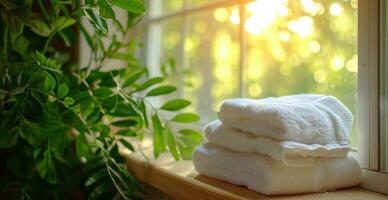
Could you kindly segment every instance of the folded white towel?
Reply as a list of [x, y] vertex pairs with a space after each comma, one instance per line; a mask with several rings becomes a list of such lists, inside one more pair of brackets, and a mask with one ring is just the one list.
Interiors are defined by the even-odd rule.
[[264, 136], [257, 136], [253, 134], [243, 132], [237, 129], [225, 127], [219, 120], [212, 121], [205, 127], [203, 132], [206, 140], [210, 142], [227, 148], [234, 151], [241, 152], [254, 152], [266, 155], [274, 159], [289, 165], [300, 165], [313, 164], [317, 156], [318, 157], [345, 157], [350, 149], [350, 145], [346, 142], [338, 144], [336, 143], [323, 145], [317, 144], [305, 144], [289, 141], [280, 141]]
[[201, 174], [220, 179], [234, 184], [247, 186], [250, 189], [267, 195], [292, 194], [330, 191], [339, 188], [350, 187], [359, 184], [361, 180], [361, 170], [356, 160], [349, 156], [345, 158], [320, 158], [314, 165], [293, 167], [285, 165], [283, 163], [258, 154], [250, 153], [239, 153], [231, 151], [213, 144], [207, 143], [196, 148], [193, 154], [193, 162], [197, 171]]
[[297, 95], [273, 98], [275, 97], [257, 100], [247, 99], [235, 99], [225, 100], [222, 105], [218, 114], [219, 118], [225, 126], [239, 129], [243, 131], [252, 133], [258, 136], [267, 136], [277, 140], [285, 140], [298, 142], [306, 144], [324, 144], [335, 143], [340, 144], [349, 142], [348, 136], [351, 131], [353, 119], [351, 112], [339, 100], [332, 96], [314, 95], [302, 94], [304, 95]]

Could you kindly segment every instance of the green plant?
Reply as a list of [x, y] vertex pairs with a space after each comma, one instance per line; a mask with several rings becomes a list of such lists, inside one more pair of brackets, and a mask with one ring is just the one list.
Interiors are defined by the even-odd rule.
[[[134, 53], [139, 45], [133, 38], [129, 38], [130, 29], [139, 21], [141, 14], [145, 12], [145, 5], [139, 0], [86, 0], [84, 4], [76, 0], [1, 0], [0, 5], [1, 18], [0, 23], [1, 50], [0, 63], [0, 150], [2, 160], [0, 170], [0, 190], [7, 194], [9, 198], [34, 199], [99, 199], [112, 198], [137, 199], [142, 198], [140, 187], [128, 171], [118, 151], [118, 145], [123, 145], [133, 152], [133, 145], [126, 139], [131, 137], [141, 141], [145, 134], [153, 133], [154, 157], [168, 150], [175, 159], [189, 159], [193, 148], [202, 140], [200, 135], [196, 130], [184, 129], [174, 132], [171, 123], [191, 123], [199, 121], [199, 117], [192, 113], [180, 113], [169, 119], [163, 116], [163, 112], [176, 112], [190, 105], [186, 99], [173, 99], [166, 102], [159, 108], [154, 107], [147, 99], [172, 93], [178, 88], [166, 83], [166, 77], [158, 77], [149, 78], [147, 69], [141, 65]], [[87, 66], [77, 66], [78, 31], [85, 38], [92, 51]], [[119, 59], [127, 63], [118, 70], [102, 71], [109, 59]], [[128, 17], [125, 23], [118, 21], [113, 6], [127, 11]], [[175, 68], [173, 62], [162, 67], [167, 77]], [[93, 31], [88, 30], [80, 20], [85, 17], [94, 26]], [[108, 39], [108, 44], [103, 42]]]

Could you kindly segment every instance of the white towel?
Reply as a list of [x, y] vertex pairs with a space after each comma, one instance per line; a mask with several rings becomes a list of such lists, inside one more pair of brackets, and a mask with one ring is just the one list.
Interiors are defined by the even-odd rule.
[[203, 132], [206, 140], [210, 142], [227, 148], [233, 151], [242, 152], [254, 152], [266, 155], [274, 159], [282, 162], [288, 165], [300, 165], [313, 164], [317, 156], [318, 157], [346, 157], [347, 154], [351, 147], [347, 142], [336, 144], [337, 143], [323, 145], [317, 144], [305, 144], [289, 141], [280, 141], [264, 136], [257, 136], [253, 134], [243, 132], [237, 129], [225, 127], [219, 120], [212, 121], [205, 127]]
[[219, 118], [225, 126], [239, 129], [243, 131], [252, 133], [258, 136], [267, 136], [277, 140], [285, 140], [298, 142], [306, 144], [319, 144], [323, 145], [333, 143], [341, 144], [349, 141], [348, 137], [352, 127], [353, 118], [351, 112], [339, 100], [332, 96], [314, 95], [297, 95], [273, 98], [275, 97], [257, 100], [247, 99], [235, 99], [225, 100], [222, 105], [218, 114]]
[[196, 148], [193, 154], [193, 162], [197, 171], [201, 174], [220, 179], [234, 184], [247, 186], [250, 189], [266, 195], [292, 194], [329, 191], [340, 188], [355, 186], [361, 182], [361, 170], [356, 160], [349, 156], [345, 158], [320, 158], [314, 165], [294, 167], [285, 165], [283, 163], [258, 154], [250, 153], [239, 153], [231, 151], [213, 144], [207, 143]]

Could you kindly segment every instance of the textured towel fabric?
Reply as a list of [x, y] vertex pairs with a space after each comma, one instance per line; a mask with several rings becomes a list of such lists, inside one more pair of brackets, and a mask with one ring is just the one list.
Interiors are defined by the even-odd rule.
[[231, 151], [213, 144], [208, 143], [197, 147], [193, 154], [193, 162], [197, 171], [201, 174], [220, 179], [234, 184], [247, 186], [250, 189], [266, 195], [294, 194], [314, 192], [319, 192], [330, 191], [335, 189], [354, 186], [360, 183], [361, 179], [361, 170], [356, 160], [350, 156], [341, 158], [321, 158], [312, 165], [295, 167], [286, 165], [281, 162], [272, 159], [268, 157], [252, 153], [239, 153]]
[[219, 120], [211, 122], [205, 127], [203, 132], [206, 140], [210, 142], [224, 147], [237, 152], [254, 152], [269, 156], [273, 159], [280, 161], [288, 165], [300, 165], [313, 164], [317, 156], [318, 157], [346, 157], [347, 154], [351, 147], [347, 142], [338, 144], [336, 143], [323, 145], [317, 144], [305, 144], [289, 141], [280, 141], [264, 136], [257, 136], [253, 134], [243, 132], [237, 129], [229, 128], [225, 127]]
[[303, 94], [298, 95], [279, 97], [274, 97], [257, 100], [247, 99], [235, 99], [225, 100], [222, 104], [218, 114], [219, 118], [225, 126], [239, 129], [245, 132], [249, 132], [259, 136], [267, 136], [277, 140], [282, 140], [293, 141], [308, 144], [319, 144], [323, 145], [333, 143], [338, 144], [349, 143], [348, 137], [352, 127], [353, 117], [350, 111], [339, 100], [331, 96]]

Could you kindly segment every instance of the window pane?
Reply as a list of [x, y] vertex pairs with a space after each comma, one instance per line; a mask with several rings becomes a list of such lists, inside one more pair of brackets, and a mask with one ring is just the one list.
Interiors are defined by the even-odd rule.
[[191, 6], [193, 7], [200, 6], [208, 4], [218, 2], [216, 1], [221, 1], [219, 0], [186, 0], [188, 7], [192, 7]]
[[[336, 96], [349, 107], [356, 117], [357, 67], [357, 2], [340, 0], [334, 1], [323, 0], [319, 1], [308, 0], [292, 1], [285, 1], [281, 0], [269, 1], [262, 0], [247, 4], [246, 9], [247, 17], [244, 25], [247, 39], [246, 54], [246, 65], [244, 69], [244, 97], [257, 98], [303, 93], [318, 93]], [[356, 148], [357, 142], [354, 128], [351, 138], [352, 145]]]
[[[174, 18], [172, 19], [166, 20], [159, 23], [153, 23], [149, 26], [147, 44], [147, 59], [146, 66], [148, 66], [149, 73], [151, 77], [158, 76], [162, 76], [161, 66], [166, 63], [173, 59], [176, 66], [181, 66], [182, 42], [183, 41], [182, 34], [182, 19], [178, 18]], [[176, 97], [177, 93], [173, 93], [170, 95], [165, 95], [161, 97], [153, 97], [152, 101], [155, 106], [161, 106], [162, 102], [165, 102], [165, 100]], [[175, 81], [173, 76], [169, 76], [169, 79], [164, 83], [168, 84], [174, 81], [174, 84], [180, 84]]]
[[165, 14], [178, 11], [183, 9], [184, 1], [185, 0], [149, 0], [150, 13], [149, 11], [149, 13], [151, 17], [154, 17], [163, 14]]
[[388, 46], [388, 33], [387, 29], [388, 21], [387, 19], [388, 15], [388, 5], [386, 1], [383, 1], [382, 4], [383, 8], [382, 23], [382, 38], [381, 36], [382, 42], [381, 63], [381, 67], [380, 71], [381, 71], [380, 87], [381, 99], [380, 105], [381, 107], [380, 112], [380, 116], [381, 124], [380, 122], [381, 130], [380, 128], [381, 136], [380, 141], [381, 147], [380, 151], [381, 159], [381, 170], [388, 173], [388, 64], [387, 60]]
[[193, 85], [185, 90], [185, 97], [189, 99], [193, 102], [194, 107], [201, 116], [203, 122], [207, 122], [216, 118], [216, 112], [220, 104], [223, 99], [237, 97], [239, 93], [239, 67], [238, 69], [239, 55], [238, 27], [231, 25], [229, 21], [229, 17], [237, 7], [231, 8], [219, 8], [215, 10], [206, 11], [187, 16], [186, 38], [184, 42], [184, 56], [185, 54], [184, 66], [190, 70], [192, 74], [187, 76], [187, 80]]
[[161, 75], [160, 68], [162, 64], [173, 58], [178, 65], [181, 65], [181, 58], [182, 47], [181, 49], [183, 39], [182, 32], [182, 18], [174, 18], [172, 19], [166, 20], [160, 23], [154, 23], [150, 25], [150, 27], [147, 44], [150, 48], [147, 48], [147, 64], [150, 69], [151, 75]]

